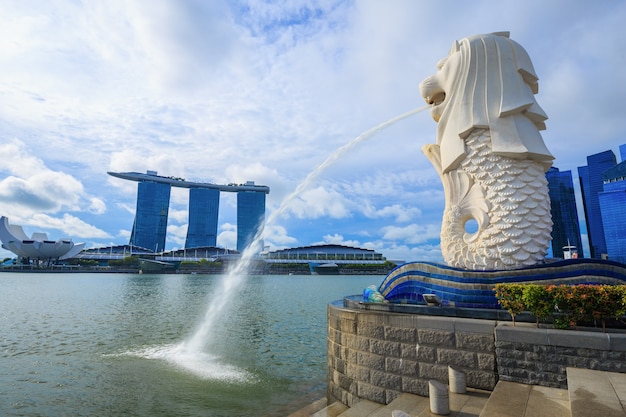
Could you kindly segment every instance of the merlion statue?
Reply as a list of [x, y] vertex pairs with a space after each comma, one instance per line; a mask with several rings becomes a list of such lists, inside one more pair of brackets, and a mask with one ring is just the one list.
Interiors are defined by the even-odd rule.
[[[539, 131], [545, 129], [546, 115], [533, 97], [538, 91], [538, 80], [527, 52], [517, 43], [509, 39], [508, 32], [468, 37], [454, 43], [447, 57], [438, 63], [438, 72], [420, 83], [420, 93], [432, 107], [431, 113], [434, 120], [438, 122], [436, 144], [425, 145], [422, 149], [441, 176], [446, 199], [441, 232], [441, 248], [444, 259], [450, 266], [474, 270], [513, 269], [537, 264], [544, 260], [551, 237], [552, 224], [546, 174], [554, 158], [546, 147]], [[471, 230], [467, 223], [472, 223], [477, 230]]]

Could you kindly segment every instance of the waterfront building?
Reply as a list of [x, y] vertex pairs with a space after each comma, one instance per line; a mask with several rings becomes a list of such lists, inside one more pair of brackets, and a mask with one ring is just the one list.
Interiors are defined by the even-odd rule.
[[386, 274], [396, 265], [404, 263], [404, 261], [389, 261], [382, 254], [370, 249], [358, 248], [334, 244], [324, 244], [283, 249], [267, 252], [263, 254], [267, 266], [266, 269], [272, 273], [279, 271], [299, 273], [326, 274], [334, 275], [341, 274]]
[[165, 247], [171, 186], [168, 184], [150, 181], [141, 181], [138, 185], [137, 199], [136, 204], [136, 213], [134, 221], [129, 244], [157, 252], [163, 251]]
[[549, 193], [551, 204], [551, 214], [553, 223], [552, 236], [552, 253], [554, 258], [564, 258], [563, 248], [567, 246], [575, 246], [579, 255], [583, 257], [582, 243], [578, 218], [576, 201], [571, 171], [560, 171], [555, 167], [551, 167], [545, 175], [548, 181]]
[[61, 260], [71, 258], [83, 250], [85, 243], [74, 244], [72, 240], [68, 238], [63, 238], [56, 240], [51, 240], [45, 232], [35, 232], [29, 238], [20, 225], [10, 224], [8, 217], [0, 216], [0, 240], [2, 248], [11, 251], [19, 257], [25, 259], [50, 262], [54, 260]]
[[218, 223], [219, 201], [220, 194], [219, 190], [206, 188], [191, 188], [189, 191], [189, 220], [185, 246], [187, 248], [192, 248], [208, 246], [216, 246]]
[[[325, 262], [332, 261], [338, 263], [383, 263], [387, 260], [382, 254], [370, 249], [358, 248], [334, 244], [323, 244], [283, 249], [267, 252], [264, 256], [267, 262], [272, 263], [307, 263], [311, 261], [320, 262]], [[400, 263], [401, 261], [395, 261]]]
[[588, 234], [591, 258], [602, 258], [607, 256], [607, 249], [601, 211], [600, 207], [599, 194], [604, 191], [603, 186], [603, 173], [616, 165], [616, 159], [615, 154], [610, 150], [595, 154], [587, 157], [587, 165], [582, 167], [578, 167], [579, 179]]
[[626, 263], [626, 160], [603, 173], [603, 192], [599, 193], [599, 199], [606, 242], [608, 259]]
[[[262, 230], [265, 218], [265, 193], [246, 191], [239, 191], [237, 194], [237, 250], [242, 251], [250, 245], [258, 233]], [[263, 248], [263, 241], [257, 247]]]
[[215, 184], [187, 181], [181, 178], [159, 176], [156, 171], [147, 171], [147, 173], [127, 172], [122, 173], [108, 172], [109, 175], [119, 178], [138, 182], [137, 208], [129, 245], [142, 247], [157, 252], [162, 252], [165, 248], [167, 224], [171, 187], [189, 188], [189, 221], [185, 249], [216, 246], [220, 192], [237, 192], [237, 249], [242, 250], [249, 245], [254, 237], [262, 229], [265, 212], [265, 200], [270, 187], [257, 185], [252, 180], [242, 184], [219, 185]]

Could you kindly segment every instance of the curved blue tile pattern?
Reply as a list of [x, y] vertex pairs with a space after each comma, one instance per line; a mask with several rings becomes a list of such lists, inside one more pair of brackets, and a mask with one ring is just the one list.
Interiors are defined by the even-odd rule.
[[536, 283], [548, 285], [553, 284], [607, 284], [611, 285], [626, 284], [626, 264], [603, 260], [591, 259], [572, 259], [515, 270], [471, 271], [428, 262], [415, 262], [404, 264], [391, 271], [378, 288], [387, 301], [395, 303], [424, 304], [423, 294], [435, 294], [442, 300], [444, 305], [475, 308], [499, 308], [493, 289], [497, 283]]

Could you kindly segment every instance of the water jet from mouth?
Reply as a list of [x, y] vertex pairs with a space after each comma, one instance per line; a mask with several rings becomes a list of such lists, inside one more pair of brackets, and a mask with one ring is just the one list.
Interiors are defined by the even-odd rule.
[[[211, 339], [211, 335], [215, 325], [222, 316], [235, 295], [244, 282], [251, 262], [261, 250], [263, 238], [263, 227], [258, 227], [259, 231], [251, 243], [242, 253], [241, 258], [228, 272], [222, 279], [214, 293], [200, 324], [191, 336], [170, 349], [164, 350], [161, 358], [189, 369], [188, 364], [197, 364], [196, 359], [207, 358], [205, 350]], [[423, 106], [397, 116], [367, 130], [346, 144], [336, 150], [304, 179], [281, 203], [279, 207], [269, 215], [264, 224], [271, 224], [285, 212], [291, 202], [305, 191], [316, 178], [348, 151], [377, 133], [399, 121], [430, 108], [432, 106]], [[204, 375], [207, 379], [211, 375]], [[220, 358], [212, 358], [213, 361]]]

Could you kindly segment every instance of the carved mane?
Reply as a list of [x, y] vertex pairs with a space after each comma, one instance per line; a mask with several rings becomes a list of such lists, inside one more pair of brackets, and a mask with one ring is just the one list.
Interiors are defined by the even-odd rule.
[[[437, 130], [437, 141], [441, 149], [441, 168], [444, 173], [456, 168], [465, 155], [464, 140], [474, 128], [490, 129], [492, 153], [519, 159], [529, 158], [542, 163], [547, 171], [554, 158], [545, 145], [539, 131], [545, 129], [546, 114], [536, 101], [534, 96], [538, 91], [538, 80], [528, 54], [518, 43], [509, 39], [508, 32], [472, 36], [455, 43], [443, 63], [457, 64], [457, 68], [451, 68], [449, 72], [454, 79], [452, 83], [452, 91], [445, 91], [447, 104], [441, 115]], [[449, 59], [455, 54], [461, 54], [454, 60]]]

